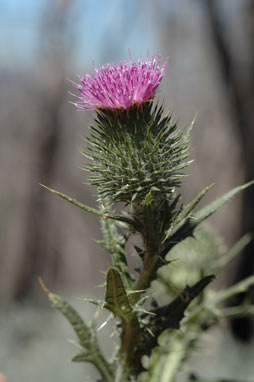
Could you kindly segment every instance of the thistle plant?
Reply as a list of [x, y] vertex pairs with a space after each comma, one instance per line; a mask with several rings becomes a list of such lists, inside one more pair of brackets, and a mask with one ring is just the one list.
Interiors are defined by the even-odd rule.
[[[245, 236], [228, 252], [218, 256], [216, 246], [203, 230], [198, 228], [201, 223], [242, 190], [253, 185], [253, 182], [235, 188], [202, 209], [196, 210], [198, 204], [212, 186], [207, 187], [199, 193], [195, 199], [183, 204], [180, 191], [181, 181], [186, 174], [185, 168], [189, 166], [188, 150], [193, 122], [185, 133], [179, 130], [170, 113], [166, 114], [163, 107], [155, 99], [155, 93], [166, 71], [167, 61], [162, 65], [160, 55], [147, 56], [146, 61], [130, 59], [117, 65], [109, 64], [99, 67], [94, 66], [94, 73], [79, 76], [79, 83], [72, 82], [77, 90], [73, 104], [80, 110], [93, 109], [96, 115], [91, 126], [86, 148], [81, 152], [84, 157], [83, 169], [89, 173], [89, 183], [97, 188], [98, 209], [91, 208], [62, 193], [46, 187], [55, 194], [85, 211], [97, 215], [101, 221], [102, 238], [98, 243], [109, 253], [112, 263], [107, 271], [105, 283], [105, 301], [88, 300], [107, 312], [115, 321], [115, 330], [119, 338], [119, 346], [113, 356], [103, 354], [98, 343], [96, 320], [86, 324], [73, 307], [61, 297], [50, 292], [42, 285], [52, 303], [69, 321], [77, 335], [79, 352], [72, 358], [72, 362], [90, 362], [96, 367], [104, 382], [149, 381], [175, 382], [184, 363], [204, 331], [222, 319], [253, 314], [253, 308], [247, 303], [239, 307], [229, 308], [226, 304], [231, 297], [245, 290], [254, 283], [253, 276], [227, 289], [215, 293], [209, 286], [217, 275], [251, 240], [250, 236]], [[140, 238], [132, 248], [139, 261], [139, 267], [133, 270], [128, 264], [127, 242], [134, 236]], [[185, 285], [186, 273], [191, 271], [184, 260], [185, 253], [191, 253], [191, 269], [192, 285]], [[195, 380], [191, 372], [184, 380]], [[209, 256], [209, 248], [213, 248], [213, 254]], [[203, 375], [201, 381], [207, 381]]]

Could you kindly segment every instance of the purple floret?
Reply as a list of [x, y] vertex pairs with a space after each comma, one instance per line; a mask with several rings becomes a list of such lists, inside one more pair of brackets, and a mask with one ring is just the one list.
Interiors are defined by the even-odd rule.
[[161, 56], [155, 55], [150, 59], [148, 53], [146, 62], [139, 59], [137, 63], [133, 61], [130, 54], [129, 62], [125, 61], [116, 66], [115, 64], [107, 64], [97, 68], [94, 63], [94, 69], [95, 73], [91, 75], [87, 73], [83, 76], [78, 76], [81, 84], [71, 81], [74, 86], [79, 90], [80, 95], [71, 94], [77, 98], [78, 102], [71, 102], [79, 109], [128, 109], [134, 105], [140, 105], [152, 98], [164, 75], [166, 70], [167, 60], [161, 68]]

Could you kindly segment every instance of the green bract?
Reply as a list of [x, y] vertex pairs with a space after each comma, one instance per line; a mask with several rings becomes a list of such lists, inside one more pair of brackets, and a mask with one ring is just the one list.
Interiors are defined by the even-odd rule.
[[181, 170], [187, 166], [189, 162], [183, 162], [187, 157], [187, 143], [180, 132], [176, 130], [176, 124], [171, 123], [171, 115], [163, 116], [163, 108], [154, 107], [152, 102], [146, 102], [139, 107], [135, 106], [127, 111], [97, 111], [97, 117], [95, 121], [95, 126], [91, 127], [91, 136], [88, 140], [88, 149], [82, 153], [91, 162], [85, 163], [84, 168], [93, 174], [89, 178], [91, 184], [99, 187], [99, 196], [109, 196], [115, 202], [124, 202], [128, 204], [132, 202], [144, 202], [149, 192], [154, 199], [159, 195], [172, 199], [175, 187], [180, 185], [180, 180], [183, 176]]

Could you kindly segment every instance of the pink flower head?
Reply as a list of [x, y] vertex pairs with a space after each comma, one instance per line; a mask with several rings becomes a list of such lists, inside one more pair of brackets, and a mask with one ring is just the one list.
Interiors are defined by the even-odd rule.
[[94, 69], [95, 73], [91, 75], [87, 73], [83, 76], [78, 76], [80, 80], [81, 84], [71, 81], [75, 87], [79, 90], [80, 95], [71, 94], [79, 100], [76, 102], [71, 102], [79, 109], [129, 109], [133, 104], [139, 105], [152, 98], [164, 75], [166, 70], [167, 60], [161, 68], [161, 57], [155, 54], [150, 60], [148, 52], [146, 62], [139, 59], [137, 63], [133, 61], [130, 54], [129, 61], [122, 62], [117, 66], [113, 63], [104, 65], [97, 68], [94, 63]]

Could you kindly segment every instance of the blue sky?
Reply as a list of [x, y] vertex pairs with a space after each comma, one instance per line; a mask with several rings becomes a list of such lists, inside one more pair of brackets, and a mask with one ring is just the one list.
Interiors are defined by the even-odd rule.
[[18, 59], [21, 65], [32, 58], [37, 36], [35, 32], [36, 28], [37, 28], [39, 16], [44, 2], [41, 0], [34, 1], [30, 0], [0, 0], [0, 48], [1, 46], [0, 55], [2, 65], [6, 64], [10, 64], [10, 62], [14, 57]]
[[[71, 21], [74, 26], [74, 46], [75, 62], [78, 67], [86, 65], [94, 59], [96, 63], [100, 64], [106, 61], [119, 61], [121, 58], [128, 57], [128, 48], [130, 48], [135, 58], [141, 54], [145, 55], [148, 48], [153, 52], [156, 44], [156, 28], [151, 28], [151, 24], [147, 18], [146, 12], [140, 12], [137, 0], [73, 0], [71, 15]], [[34, 62], [38, 53], [39, 39], [38, 28], [42, 12], [44, 12], [47, 4], [56, 2], [59, 0], [0, 0], [0, 57], [1, 67], [6, 66], [11, 67], [18, 62], [20, 66], [28, 66]]]

